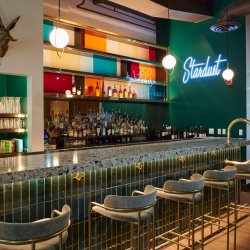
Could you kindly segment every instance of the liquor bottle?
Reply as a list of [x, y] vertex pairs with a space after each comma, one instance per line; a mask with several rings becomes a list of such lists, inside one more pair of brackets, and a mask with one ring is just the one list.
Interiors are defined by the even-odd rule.
[[98, 85], [98, 82], [96, 83], [95, 96], [98, 96], [99, 98], [100, 94], [100, 89]]
[[133, 91], [132, 98], [135, 99], [137, 98], [137, 95], [134, 89]]
[[111, 86], [108, 86], [107, 92], [108, 96], [108, 97], [112, 97], [112, 91]]
[[132, 98], [132, 94], [133, 95], [131, 91], [131, 87], [129, 87], [128, 98]]
[[77, 87], [77, 93], [75, 94], [79, 95], [77, 96], [82, 95], [82, 87], [80, 85], [78, 89]]
[[124, 98], [128, 98], [128, 93], [126, 87], [124, 85], [123, 96]]
[[121, 84], [120, 87], [119, 94], [119, 98], [123, 98], [124, 96], [123, 97], [123, 92], [121, 88]]
[[114, 87], [112, 91], [112, 97], [118, 97], [118, 94], [115, 83], [114, 86]]
[[161, 135], [161, 137], [163, 140], [166, 139], [166, 128], [164, 124], [163, 125]]
[[73, 95], [76, 95], [76, 87], [75, 82], [75, 78], [73, 75], [72, 80], [72, 91], [71, 91]]

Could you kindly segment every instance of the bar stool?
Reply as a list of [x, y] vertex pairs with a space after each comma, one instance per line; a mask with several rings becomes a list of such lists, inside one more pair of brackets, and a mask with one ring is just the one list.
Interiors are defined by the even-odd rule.
[[[177, 250], [181, 246], [186, 247], [190, 249], [194, 249], [198, 247], [204, 248], [203, 242], [204, 238], [203, 201], [204, 177], [199, 174], [193, 174], [190, 178], [190, 180], [184, 179], [180, 179], [179, 181], [171, 180], [167, 180], [164, 184], [163, 189], [157, 188], [157, 197], [169, 200], [176, 201], [178, 206], [177, 207], [177, 227], [162, 234], [158, 236], [159, 238], [175, 244], [177, 245]], [[184, 203], [189, 205], [189, 211], [188, 234], [189, 235], [187, 238], [186, 233], [181, 234], [179, 233], [180, 223], [180, 203]], [[201, 240], [195, 240], [195, 207], [199, 202], [201, 205]], [[188, 246], [180, 242], [180, 238], [188, 239]], [[170, 239], [164, 235], [171, 234], [177, 238], [177, 242], [175, 239]], [[192, 230], [190, 228], [190, 222], [192, 221]], [[190, 208], [192, 211], [192, 219], [191, 221], [191, 215]], [[173, 231], [177, 228], [178, 233]], [[192, 240], [192, 246], [189, 245]], [[192, 238], [191, 236], [190, 229], [192, 232]], [[162, 246], [167, 244], [165, 242]]]
[[[237, 177], [237, 192], [236, 190], [237, 198], [237, 210], [243, 212], [248, 213], [250, 212], [250, 208], [247, 204], [241, 205], [240, 202], [241, 181], [242, 180], [250, 180], [250, 163], [249, 165], [248, 161], [244, 162], [240, 162], [236, 161], [224, 160], [225, 164], [230, 164], [234, 166], [237, 170], [236, 179]], [[244, 210], [247, 209], [248, 211]]]
[[40, 220], [28, 223], [12, 223], [0, 222], [0, 250], [35, 250], [36, 248], [40, 250], [55, 250], [57, 249], [62, 250], [68, 236], [67, 230], [70, 225], [70, 216], [71, 210], [68, 205], [64, 205], [61, 212], [53, 210], [51, 214], [51, 218], [47, 218]]
[[[219, 170], [208, 170], [203, 173], [203, 175], [205, 179], [205, 187], [211, 188], [211, 212], [208, 212], [210, 213], [204, 215], [206, 219], [206, 217], [210, 219], [210, 221], [208, 222], [211, 226], [211, 234], [212, 232], [213, 226], [214, 224], [220, 228], [226, 228], [227, 230], [227, 249], [229, 250], [229, 245], [230, 223], [230, 205], [231, 201], [230, 196], [230, 191], [234, 191], [234, 198], [235, 204], [233, 209], [234, 209], [234, 249], [236, 249], [236, 231], [237, 219], [236, 196], [236, 168], [232, 166], [227, 166], [223, 169]], [[226, 226], [222, 226], [220, 222], [222, 221], [226, 222], [221, 218], [221, 190], [227, 192], [227, 204], [226, 202], [227, 215]], [[215, 189], [219, 190], [219, 200], [218, 213], [218, 217], [213, 216], [213, 190]], [[218, 224], [214, 223], [213, 220], [217, 220]]]
[[147, 221], [148, 225], [148, 247], [150, 250], [150, 229], [151, 231], [150, 223], [152, 218], [152, 249], [155, 249], [155, 216], [156, 194], [156, 188], [150, 185], [147, 185], [144, 190], [144, 192], [136, 191], [138, 190], [133, 191], [132, 196], [124, 196], [108, 195], [104, 200], [104, 204], [100, 204], [95, 202], [90, 202], [89, 207], [88, 221], [89, 231], [89, 250], [91, 249], [91, 213], [94, 212], [110, 218], [116, 220], [120, 221], [129, 222], [131, 226], [131, 245], [132, 249], [135, 249], [134, 246], [133, 226], [137, 224], [138, 230], [137, 229], [138, 235], [138, 250], [141, 250], [140, 231], [141, 223]]

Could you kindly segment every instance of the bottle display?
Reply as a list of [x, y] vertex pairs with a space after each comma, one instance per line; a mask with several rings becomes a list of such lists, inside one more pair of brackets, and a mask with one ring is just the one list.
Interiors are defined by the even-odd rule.
[[164, 140], [184, 139], [191, 138], [206, 138], [206, 128], [201, 126], [195, 126], [183, 128], [178, 128], [166, 125], [163, 124], [163, 126], [161, 132], [161, 139]]
[[132, 98], [133, 94], [132, 95], [131, 87], [129, 87], [128, 98]]
[[118, 96], [118, 92], [116, 88], [116, 86], [114, 83], [114, 87], [112, 91], [112, 97], [113, 97], [117, 98]]
[[110, 97], [112, 97], [112, 91], [111, 86], [108, 86], [107, 92], [107, 96]]
[[73, 75], [72, 82], [72, 89], [71, 93], [74, 95], [76, 95], [77, 91], [77, 89], [75, 83], [75, 79]]
[[100, 88], [98, 84], [98, 81], [96, 84], [95, 92], [95, 96], [98, 96], [99, 98], [100, 94]]
[[120, 84], [119, 97], [119, 98], [123, 98], [124, 96], [123, 97], [123, 92]]
[[75, 93], [79, 96], [80, 95], [82, 95], [82, 87], [80, 85], [78, 89], [77, 87], [77, 92]]
[[124, 98], [128, 98], [128, 93], [126, 87], [124, 86], [123, 92], [123, 96]]

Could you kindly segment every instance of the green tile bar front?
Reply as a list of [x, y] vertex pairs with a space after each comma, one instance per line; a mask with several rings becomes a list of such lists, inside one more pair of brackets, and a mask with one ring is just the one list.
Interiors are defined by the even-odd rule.
[[[223, 167], [225, 159], [241, 160], [241, 146], [236, 146], [209, 152], [188, 153], [185, 157], [175, 156], [168, 157], [161, 159], [142, 162], [141, 168], [138, 168], [138, 164], [131, 164], [99, 168], [82, 172], [81, 179], [77, 180], [73, 178], [76, 173], [70, 173], [59, 175], [0, 184], [0, 220], [11, 222], [28, 222], [50, 216], [51, 209], [60, 209], [66, 203], [72, 208], [72, 224], [70, 228], [66, 249], [87, 249], [88, 243], [88, 205], [90, 201], [96, 201], [102, 203], [106, 195], [110, 194], [119, 195], [131, 195], [132, 191], [137, 189], [142, 191], [147, 184], [159, 187], [163, 186], [164, 181], [171, 179], [188, 178], [194, 173], [202, 173], [208, 169], [219, 169]], [[127, 223], [113, 221], [109, 219], [98, 216], [94, 216], [92, 223], [92, 249], [115, 249], [119, 250], [128, 248], [130, 244], [130, 229]], [[176, 226], [176, 208], [173, 202], [159, 200], [157, 205], [156, 228], [156, 236], [166, 230]], [[181, 206], [182, 215], [183, 231], [188, 223], [187, 207]], [[146, 248], [146, 229], [143, 225], [143, 248]], [[206, 198], [205, 203], [205, 211], [209, 210], [210, 201]], [[158, 239], [157, 244], [162, 243]]]

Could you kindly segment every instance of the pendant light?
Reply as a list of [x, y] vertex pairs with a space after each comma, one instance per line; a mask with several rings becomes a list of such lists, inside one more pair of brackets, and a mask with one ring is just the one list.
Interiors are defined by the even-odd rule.
[[[173, 69], [174, 69], [174, 68], [176, 64], [176, 58], [172, 55], [170, 54], [170, 50], [169, 47], [166, 55], [162, 60], [162, 64], [164, 68], [168, 70]], [[168, 3], [168, 20], [170, 20], [169, 7], [169, 0]]]
[[[228, 50], [226, 50], [227, 56], [227, 68], [222, 72], [222, 76], [226, 84], [226, 85], [231, 86], [233, 84], [233, 80], [234, 74], [233, 70], [229, 68], [229, 51], [228, 53], [229, 47], [229, 39], [228, 35], [229, 31], [227, 31], [227, 34], [226, 38], [227, 44], [225, 45], [227, 45], [226, 49]], [[227, 9], [227, 24], [228, 22], [228, 7]]]
[[67, 46], [67, 45], [69, 41], [69, 36], [67, 32], [64, 29], [60, 28], [61, 16], [60, 17], [61, 0], [59, 0], [59, 22], [58, 26], [54, 28], [50, 34], [49, 38], [51, 45], [58, 49], [62, 49]]

